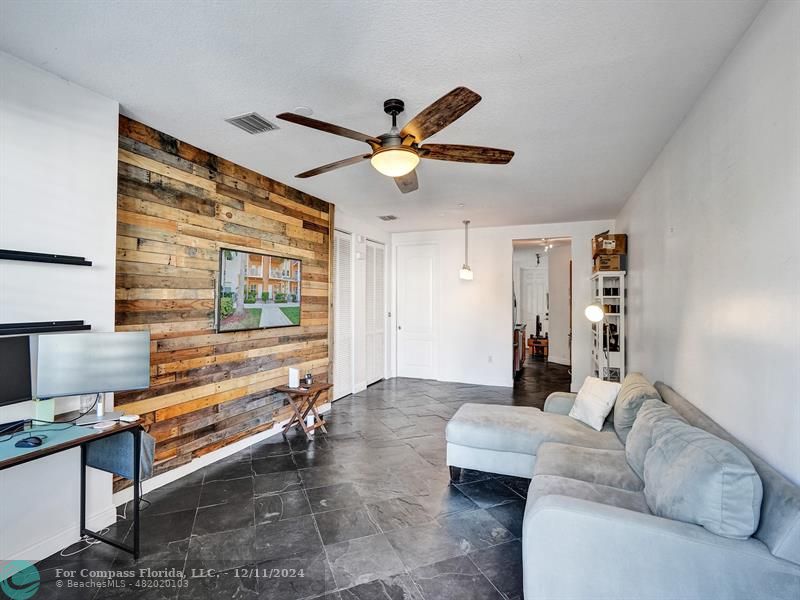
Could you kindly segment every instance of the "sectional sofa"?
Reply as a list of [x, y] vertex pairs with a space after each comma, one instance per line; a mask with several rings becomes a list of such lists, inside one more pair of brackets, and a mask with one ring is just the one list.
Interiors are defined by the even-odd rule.
[[[600, 432], [568, 416], [576, 395], [556, 392], [547, 399], [543, 412], [535, 408], [466, 404], [454, 415], [447, 428], [447, 461], [453, 475], [462, 467], [531, 479], [523, 525], [523, 572], [525, 600], [576, 599], [792, 599], [800, 599], [800, 490], [670, 387], [660, 382], [652, 387], [640, 374], [632, 374], [625, 380], [613, 410]], [[705, 473], [701, 464], [712, 447], [726, 452], [734, 466], [709, 463], [714, 475]], [[669, 443], [679, 442], [677, 457], [669, 458]]]

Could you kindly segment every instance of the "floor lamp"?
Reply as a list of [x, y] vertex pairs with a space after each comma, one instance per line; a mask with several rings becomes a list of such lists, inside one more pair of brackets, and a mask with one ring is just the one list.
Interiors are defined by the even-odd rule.
[[[610, 380], [610, 363], [608, 351], [608, 346], [609, 342], [608, 335], [608, 324], [606, 320], [605, 310], [600, 303], [594, 303], [586, 306], [584, 313], [586, 318], [593, 323], [598, 323], [602, 322], [602, 329], [601, 346], [606, 362], [606, 369]], [[600, 379], [605, 379], [601, 370], [598, 374]]]

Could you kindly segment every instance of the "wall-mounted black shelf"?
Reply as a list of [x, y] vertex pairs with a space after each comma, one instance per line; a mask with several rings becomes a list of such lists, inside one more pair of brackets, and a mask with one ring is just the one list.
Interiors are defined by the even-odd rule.
[[83, 257], [22, 251], [0, 249], [0, 259], [32, 262], [51, 263], [84, 266], [91, 266], [92, 262], [87, 260]]
[[76, 320], [72, 321], [58, 321], [38, 322], [10, 323], [0, 324], [0, 336], [7, 335], [30, 334], [42, 333], [75, 331], [90, 330], [92, 325], [87, 324], [82, 320]]

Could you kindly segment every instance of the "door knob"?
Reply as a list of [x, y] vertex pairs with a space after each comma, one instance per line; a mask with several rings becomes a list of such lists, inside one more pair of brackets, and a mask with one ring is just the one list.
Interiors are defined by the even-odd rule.
[[402, 326], [398, 325], [398, 330], [401, 330], [402, 328]]

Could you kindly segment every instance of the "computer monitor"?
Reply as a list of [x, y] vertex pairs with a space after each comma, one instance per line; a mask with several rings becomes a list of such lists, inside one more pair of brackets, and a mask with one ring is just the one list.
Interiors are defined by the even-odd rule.
[[40, 335], [37, 343], [36, 394], [41, 399], [82, 394], [146, 389], [150, 382], [150, 332], [116, 332], [112, 333], [73, 333]]
[[30, 340], [28, 336], [18, 336], [14, 337], [0, 337], [0, 406], [31, 400], [32, 396], [31, 383], [32, 383], [30, 353]]

